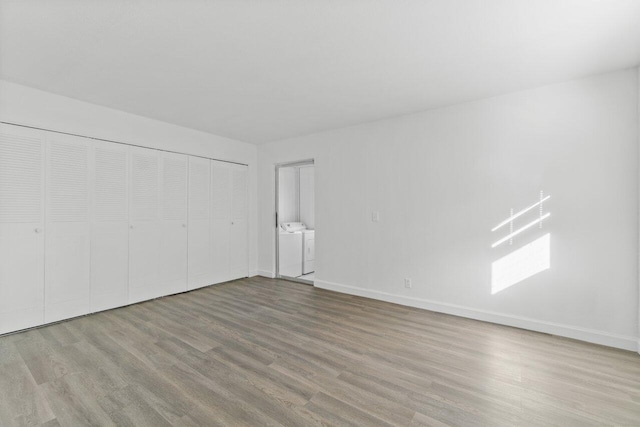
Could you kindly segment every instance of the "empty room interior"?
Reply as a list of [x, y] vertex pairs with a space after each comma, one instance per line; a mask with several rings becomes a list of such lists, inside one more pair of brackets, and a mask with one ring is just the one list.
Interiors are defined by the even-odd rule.
[[640, 426], [640, 150], [640, 0], [304, 0], [0, 0], [0, 426], [71, 426]]

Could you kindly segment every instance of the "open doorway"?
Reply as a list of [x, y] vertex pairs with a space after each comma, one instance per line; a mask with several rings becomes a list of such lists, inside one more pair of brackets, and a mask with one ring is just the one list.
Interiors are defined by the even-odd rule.
[[315, 273], [315, 172], [313, 159], [298, 162], [276, 165], [276, 277], [297, 281], [308, 284], [313, 284]]

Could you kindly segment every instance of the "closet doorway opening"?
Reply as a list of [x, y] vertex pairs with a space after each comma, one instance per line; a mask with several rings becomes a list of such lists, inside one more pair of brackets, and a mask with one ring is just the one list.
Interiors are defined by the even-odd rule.
[[315, 170], [314, 159], [276, 165], [276, 237], [276, 277], [313, 285], [315, 273]]

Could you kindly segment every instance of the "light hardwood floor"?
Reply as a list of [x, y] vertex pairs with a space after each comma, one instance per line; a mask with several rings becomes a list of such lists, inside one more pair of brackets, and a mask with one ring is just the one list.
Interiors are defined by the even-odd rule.
[[291, 282], [255, 278], [241, 280], [97, 314], [0, 338], [0, 424], [4, 426], [44, 424], [50, 426], [110, 425], [163, 426], [269, 425], [446, 426], [541, 426], [640, 425], [640, 356], [634, 353], [322, 290]]

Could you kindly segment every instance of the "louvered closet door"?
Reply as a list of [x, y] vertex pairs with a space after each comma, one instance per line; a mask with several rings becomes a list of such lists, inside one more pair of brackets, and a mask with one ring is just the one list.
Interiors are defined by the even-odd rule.
[[231, 171], [231, 216], [230, 239], [230, 274], [232, 279], [242, 278], [248, 276], [248, 171], [246, 166], [238, 165], [230, 165]]
[[188, 289], [194, 289], [213, 284], [212, 270], [211, 226], [210, 211], [210, 160], [196, 157], [189, 157], [189, 178], [188, 189], [189, 193], [188, 206]]
[[91, 310], [95, 312], [128, 304], [128, 232], [129, 228], [128, 205], [128, 147], [124, 145], [95, 141], [91, 158], [93, 206], [92, 213], [91, 234]]
[[0, 334], [40, 325], [44, 322], [44, 157], [44, 132], [19, 127], [0, 124]]
[[160, 273], [159, 288], [161, 295], [165, 295], [187, 291], [187, 286], [187, 202], [188, 156], [162, 152], [161, 157], [161, 173], [162, 227], [160, 253]]
[[162, 239], [162, 226], [160, 218], [160, 207], [159, 196], [160, 178], [159, 152], [155, 150], [130, 147], [129, 206], [129, 302], [132, 303], [154, 298], [162, 295], [158, 288], [158, 284], [160, 277], [160, 247]]
[[231, 210], [232, 195], [231, 190], [231, 170], [228, 163], [216, 161], [211, 161], [211, 211], [212, 225], [211, 229], [212, 253], [213, 283], [218, 283], [231, 280], [230, 264]]
[[90, 248], [89, 187], [89, 164], [91, 140], [83, 138], [47, 132], [46, 179], [45, 295], [45, 322], [47, 323], [85, 314], [90, 312]]

